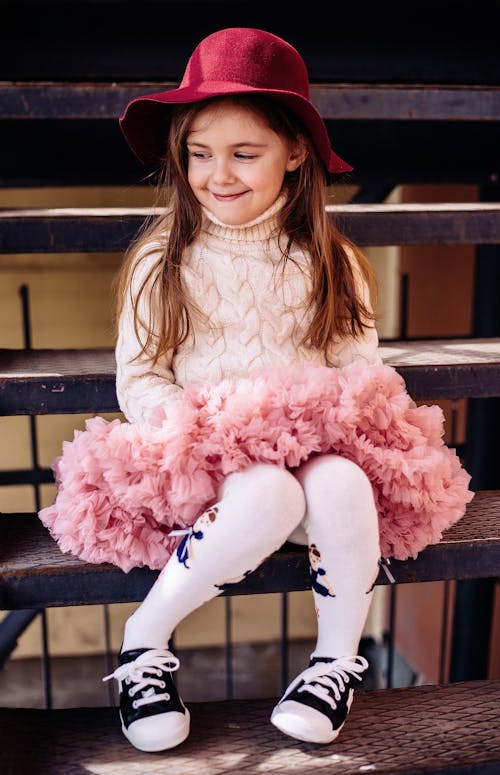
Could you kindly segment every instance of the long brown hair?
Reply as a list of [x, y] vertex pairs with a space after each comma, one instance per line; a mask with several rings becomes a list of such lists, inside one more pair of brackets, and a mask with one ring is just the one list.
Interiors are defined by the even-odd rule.
[[[260, 95], [233, 95], [229, 97], [218, 97], [195, 104], [177, 106], [173, 109], [163, 169], [158, 182], [157, 204], [161, 207], [161, 214], [146, 221], [129, 248], [116, 285], [116, 320], [117, 324], [128, 293], [133, 304], [135, 329], [143, 351], [155, 363], [164, 354], [182, 344], [190, 333], [192, 310], [181, 280], [181, 265], [184, 252], [198, 236], [202, 221], [201, 207], [188, 182], [186, 139], [195, 116], [210, 103], [223, 100], [243, 106], [262, 118], [274, 132], [294, 143], [300, 137], [307, 147], [308, 155], [295, 172], [286, 173], [284, 184], [287, 200], [278, 215], [279, 241], [285, 262], [293, 243], [310, 253], [312, 289], [307, 304], [312, 314], [302, 344], [325, 351], [334, 337], [343, 335], [360, 336], [367, 325], [373, 325], [376, 288], [374, 272], [362, 251], [339, 231], [326, 213], [327, 185], [326, 174], [315, 148], [298, 120], [275, 101]], [[134, 273], [148, 253], [147, 245], [161, 245], [158, 260], [132, 295]], [[361, 296], [352, 255], [371, 293], [370, 307]], [[140, 330], [145, 331], [145, 338], [138, 335]]]

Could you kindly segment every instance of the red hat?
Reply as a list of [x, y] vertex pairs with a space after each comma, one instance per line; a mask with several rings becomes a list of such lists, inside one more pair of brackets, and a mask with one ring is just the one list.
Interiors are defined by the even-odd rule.
[[130, 147], [142, 163], [158, 162], [164, 154], [171, 105], [193, 103], [212, 97], [233, 94], [263, 94], [268, 95], [291, 110], [304, 124], [329, 173], [349, 172], [353, 168], [332, 151], [326, 126], [322, 118], [310, 101], [308, 72], [304, 61], [296, 49], [279, 37], [269, 32], [251, 28], [227, 28], [211, 34], [200, 42], [189, 59], [180, 86], [176, 89], [145, 95], [131, 100], [119, 120], [121, 129]]

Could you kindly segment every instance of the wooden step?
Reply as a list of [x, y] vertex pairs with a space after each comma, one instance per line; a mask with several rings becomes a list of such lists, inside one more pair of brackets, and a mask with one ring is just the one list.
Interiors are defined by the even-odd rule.
[[[146, 568], [135, 568], [126, 573], [109, 564], [89, 564], [69, 554], [63, 554], [35, 514], [0, 514], [0, 610], [141, 601], [147, 593], [159, 573]], [[500, 491], [478, 491], [468, 506], [465, 516], [446, 532], [442, 541], [423, 550], [415, 560], [391, 561], [390, 570], [397, 583], [409, 583], [450, 579], [492, 578], [500, 575]], [[310, 588], [309, 566], [306, 548], [286, 543], [250, 575], [231, 590], [230, 594], [253, 594], [304, 590]], [[382, 568], [376, 583], [387, 584], [389, 579]]]
[[[494, 244], [500, 242], [500, 202], [464, 203], [388, 204], [352, 204], [328, 206], [327, 211], [330, 217], [345, 234], [360, 245], [475, 244]], [[109, 208], [67, 208], [5, 209], [0, 212], [0, 252], [9, 254], [39, 252], [61, 253], [66, 252], [119, 252], [125, 249], [147, 216], [160, 212], [155, 208]]]
[[[493, 85], [480, 85], [474, 86], [437, 84], [425, 85], [316, 83], [311, 85], [311, 101], [325, 120], [337, 120], [488, 121], [500, 120], [500, 89]], [[0, 82], [1, 119], [27, 119], [102, 120], [117, 119], [129, 101], [144, 94], [177, 88], [178, 82], [100, 82], [96, 83], [66, 82], [5, 82]]]
[[403, 775], [473, 775], [497, 775], [500, 770], [500, 681], [484, 680], [442, 685], [433, 685], [385, 690], [358, 690], [350, 714], [338, 739], [327, 746], [304, 743], [283, 735], [268, 720], [277, 698], [188, 703], [191, 716], [191, 735], [180, 746], [165, 752], [150, 754], [138, 751], [122, 736], [117, 709], [112, 707], [50, 710], [0, 708], [0, 769], [4, 774], [70, 775], [78, 773], [98, 773], [102, 775], [124, 775], [158, 773], [165, 775], [206, 775], [274, 773], [356, 775], [365, 772], [388, 773]]
[[[0, 415], [55, 414], [105, 412], [119, 412], [115, 387], [116, 372], [114, 354], [112, 348], [84, 349], [0, 349]], [[475, 398], [500, 396], [500, 338], [460, 339], [397, 341], [381, 342], [381, 351], [384, 362], [394, 367], [404, 379], [409, 393], [416, 399]]]

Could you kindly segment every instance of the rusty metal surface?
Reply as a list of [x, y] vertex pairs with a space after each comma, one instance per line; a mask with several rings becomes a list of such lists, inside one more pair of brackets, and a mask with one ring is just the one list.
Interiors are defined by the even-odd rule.
[[[2, 514], [0, 518], [0, 609], [9, 610], [43, 607], [141, 601], [145, 596], [159, 573], [145, 568], [134, 568], [128, 574], [109, 564], [89, 564], [69, 554], [63, 554], [35, 514]], [[423, 550], [415, 560], [391, 561], [391, 571], [398, 584], [449, 579], [486, 578], [500, 576], [500, 491], [482, 491], [476, 493], [463, 518], [445, 533], [442, 541]], [[286, 543], [250, 575], [231, 589], [231, 594], [253, 594], [310, 589], [309, 565], [305, 548]], [[377, 584], [388, 584], [387, 576], [381, 570]]]
[[[497, 244], [500, 240], [500, 203], [469, 203], [389, 204], [353, 204], [328, 206], [328, 215], [346, 235], [361, 245], [470, 244]], [[147, 216], [157, 211], [152, 208], [78, 208], [48, 209], [7, 209], [0, 212], [0, 253], [10, 253], [121, 252], [126, 248]]]
[[[348, 119], [491, 121], [500, 120], [500, 89], [495, 86], [404, 85], [378, 84], [318, 84], [311, 85], [311, 100], [325, 119]], [[130, 100], [149, 92], [155, 92], [177, 88], [178, 82], [105, 83], [11, 82], [0, 82], [1, 119], [116, 119]]]
[[191, 704], [192, 723], [190, 737], [183, 744], [167, 752], [148, 754], [135, 750], [121, 734], [116, 708], [93, 708], [48, 711], [21, 709], [0, 709], [0, 768], [3, 775], [150, 775], [208, 775], [276, 773], [351, 775], [367, 772], [405, 775], [453, 773], [500, 773], [500, 681], [477, 681], [468, 683], [373, 691], [358, 691], [345, 727], [336, 741], [326, 747], [303, 743], [282, 735], [268, 721], [275, 700], [245, 700]]

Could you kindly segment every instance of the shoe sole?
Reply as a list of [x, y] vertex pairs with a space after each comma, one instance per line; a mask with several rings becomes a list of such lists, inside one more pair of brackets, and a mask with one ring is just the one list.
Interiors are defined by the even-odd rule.
[[137, 749], [146, 752], [157, 752], [173, 748], [181, 744], [188, 737], [190, 730], [190, 715], [187, 709], [185, 711], [185, 725], [176, 730], [177, 734], [172, 736], [167, 741], [165, 738], [155, 741], [151, 741], [146, 744], [140, 744], [136, 741], [134, 741], [122, 721], [122, 732], [129, 742]]
[[271, 717], [271, 723], [283, 733], [301, 741], [322, 744], [327, 744], [333, 742], [337, 737], [342, 729], [344, 724], [336, 730], [332, 730], [331, 734], [327, 736], [315, 736], [310, 729], [306, 728], [301, 720], [291, 714], [282, 713], [278, 713], [275, 717]]

